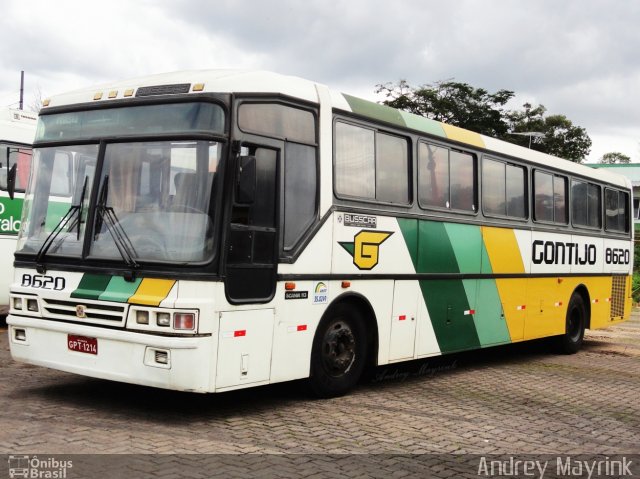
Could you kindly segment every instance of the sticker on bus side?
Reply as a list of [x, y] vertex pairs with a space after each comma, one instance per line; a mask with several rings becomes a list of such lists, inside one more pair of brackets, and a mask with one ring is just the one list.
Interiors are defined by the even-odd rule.
[[327, 285], [323, 282], [315, 283], [313, 291], [314, 291], [313, 302], [314, 305], [319, 304], [328, 304], [328, 289]]

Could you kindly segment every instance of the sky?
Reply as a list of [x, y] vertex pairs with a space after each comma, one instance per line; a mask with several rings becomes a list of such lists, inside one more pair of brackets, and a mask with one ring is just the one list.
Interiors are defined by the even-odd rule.
[[21, 70], [25, 71], [25, 110], [42, 99], [67, 91], [116, 80], [178, 70], [232, 68], [268, 70], [318, 81], [342, 92], [376, 101], [384, 100], [374, 92], [377, 84], [406, 80], [414, 87], [450, 79], [494, 92], [503, 88], [517, 93], [510, 106], [517, 109], [525, 102], [545, 105], [548, 114], [562, 114], [587, 131], [593, 143], [587, 162], [596, 162], [605, 152], [620, 152], [640, 163], [640, 0], [398, 0], [392, 1], [370, 0], [108, 0], [3, 0], [0, 21], [0, 107], [18, 105]]

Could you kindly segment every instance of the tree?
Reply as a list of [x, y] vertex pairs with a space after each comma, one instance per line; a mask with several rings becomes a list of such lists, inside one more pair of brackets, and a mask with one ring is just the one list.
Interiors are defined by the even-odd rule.
[[630, 157], [619, 152], [610, 152], [606, 153], [600, 158], [599, 163], [604, 164], [613, 164], [617, 163], [622, 164], [626, 164], [630, 163], [631, 159]]
[[590, 153], [591, 141], [585, 129], [575, 125], [563, 115], [555, 115], [545, 116], [546, 108], [542, 105], [534, 106], [526, 102], [521, 110], [506, 110], [505, 105], [515, 95], [513, 91], [503, 89], [493, 93], [451, 80], [442, 81], [416, 88], [412, 87], [404, 79], [395, 84], [389, 83], [376, 85], [376, 93], [382, 93], [388, 98], [382, 102], [389, 106], [457, 126], [576, 162], [580, 162]]
[[[524, 103], [523, 110], [512, 110], [506, 114], [509, 125], [509, 135], [514, 138], [505, 137], [501, 139], [569, 160], [580, 163], [589, 153], [592, 142], [584, 128], [576, 126], [563, 115], [555, 115], [545, 116], [546, 109], [542, 104], [535, 107], [528, 103]], [[543, 134], [532, 139], [517, 134], [517, 133], [533, 132]]]
[[383, 93], [387, 99], [383, 103], [389, 106], [453, 125], [469, 129], [488, 136], [503, 137], [509, 129], [504, 117], [504, 106], [514, 95], [513, 91], [503, 90], [493, 93], [481, 88], [475, 88], [465, 83], [456, 82], [452, 80], [440, 81], [430, 85], [426, 85], [416, 88], [410, 86], [404, 79], [395, 84], [389, 83], [376, 85], [376, 93]]
[[32, 112], [37, 113], [39, 113], [43, 106], [43, 97], [42, 92], [39, 85], [34, 93], [34, 97], [32, 102], [30, 103], [29, 108]]

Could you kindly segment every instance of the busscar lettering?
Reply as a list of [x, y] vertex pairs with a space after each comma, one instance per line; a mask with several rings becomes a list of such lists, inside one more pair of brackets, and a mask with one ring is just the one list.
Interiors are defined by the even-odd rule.
[[344, 213], [344, 225], [347, 226], [357, 227], [364, 228], [368, 227], [371, 228], [377, 228], [377, 218], [373, 216], [360, 215], [354, 214]]
[[533, 243], [532, 254], [532, 262], [535, 264], [578, 265], [583, 265], [587, 264], [592, 265], [596, 264], [597, 260], [597, 250], [596, 245], [586, 243], [583, 245], [576, 243], [535, 240]]

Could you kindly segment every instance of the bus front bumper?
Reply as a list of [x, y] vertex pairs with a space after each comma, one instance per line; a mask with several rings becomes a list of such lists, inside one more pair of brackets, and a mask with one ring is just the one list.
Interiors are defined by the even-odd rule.
[[18, 361], [91, 377], [175, 390], [207, 393], [213, 390], [214, 384], [212, 371], [215, 371], [215, 346], [211, 336], [183, 337], [160, 336], [123, 330], [106, 329], [92, 326], [64, 323], [13, 315], [9, 315], [7, 319], [11, 356]]

